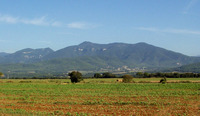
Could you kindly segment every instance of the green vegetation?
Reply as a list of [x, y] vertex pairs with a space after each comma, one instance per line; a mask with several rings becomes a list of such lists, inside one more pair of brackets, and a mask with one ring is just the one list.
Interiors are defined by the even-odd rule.
[[164, 84], [168, 81], [167, 80], [165, 76], [164, 78], [160, 80], [160, 83]]
[[2, 77], [4, 75], [1, 71], [0, 73], [0, 77]]
[[103, 73], [101, 78], [116, 78], [116, 75], [112, 74], [113, 73], [105, 72], [107, 73]]
[[200, 73], [179, 73], [175, 72], [171, 73], [164, 73], [160, 72], [154, 73], [141, 72], [137, 72], [136, 75], [136, 77], [141, 78], [149, 78], [156, 77], [160, 78], [160, 77], [175, 78], [200, 78]]
[[77, 83], [83, 80], [82, 75], [80, 72], [76, 71], [73, 71], [67, 75], [71, 76], [70, 77], [72, 83]]
[[[82, 83], [117, 83], [117, 80], [122, 80], [122, 78], [97, 78], [99, 79], [93, 78], [89, 78], [91, 79], [84, 79], [84, 82]], [[177, 83], [186, 82], [188, 81], [192, 83], [193, 82], [200, 82], [199, 78], [167, 78], [167, 83]], [[159, 83], [161, 79], [164, 79], [162, 78], [133, 78], [134, 82], [137, 83]]]
[[193, 64], [185, 65], [178, 68], [172, 69], [173, 70], [179, 71], [182, 72], [189, 72], [200, 73], [200, 63], [195, 63]]
[[122, 76], [123, 80], [124, 83], [128, 83], [132, 82], [133, 78], [131, 75], [124, 75]]
[[[117, 83], [115, 79], [107, 78], [105, 79], [87, 79], [79, 84], [71, 84], [70, 79], [66, 80], [66, 79], [59, 80], [55, 79], [37, 80], [33, 80], [25, 79], [27, 80], [18, 79], [20, 80], [5, 79], [0, 81], [0, 114], [5, 115], [72, 115], [82, 115], [111, 115], [109, 114], [118, 115], [195, 115], [199, 113], [199, 109], [200, 99], [199, 95], [200, 83], [169, 83], [163, 84], [155, 83]], [[147, 81], [148, 78], [145, 78], [144, 81]], [[149, 81], [154, 80], [151, 77]], [[136, 79], [137, 82], [142, 80]], [[153, 78], [158, 80], [161, 78]], [[99, 83], [103, 81], [105, 83]], [[184, 79], [191, 80], [186, 78]]]
[[93, 77], [94, 78], [116, 78], [116, 75], [113, 74], [109, 72], [105, 72], [105, 73], [100, 74], [102, 73], [95, 73]]
[[94, 78], [101, 78], [103, 76], [99, 73], [95, 73], [94, 76]]
[[[145, 43], [129, 44], [120, 43], [104, 44], [98, 44], [87, 42], [85, 42], [79, 45], [67, 47], [58, 51], [54, 51], [49, 48], [43, 49], [26, 49], [18, 51], [12, 54], [7, 55], [0, 57], [0, 70], [6, 75], [10, 70], [10, 76], [15, 78], [16, 77], [49, 77], [53, 75], [58, 74], [67, 73], [68, 71], [77, 70], [81, 71], [106, 72], [118, 71], [122, 72], [143, 71], [143, 68], [148, 71], [154, 71], [158, 69], [166, 69], [168, 68], [179, 67], [181, 63], [182, 65], [187, 64], [195, 63], [200, 61], [200, 58], [195, 57], [191, 57], [170, 51], [150, 45]], [[24, 54], [28, 52], [30, 54]], [[196, 68], [197, 70], [200, 68]]]

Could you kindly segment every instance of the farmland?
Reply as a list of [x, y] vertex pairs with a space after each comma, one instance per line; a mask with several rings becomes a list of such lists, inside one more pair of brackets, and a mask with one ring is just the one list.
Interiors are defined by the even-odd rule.
[[[0, 80], [0, 114], [7, 115], [79, 115], [83, 116], [92, 115], [159, 115], [191, 115], [196, 116], [200, 114], [200, 84], [198, 83], [199, 79], [197, 78], [172, 79], [168, 80], [169, 83], [163, 84], [157, 83], [159, 80], [159, 78], [153, 78], [149, 79], [134, 79], [136, 83], [117, 83], [115, 79], [85, 79], [84, 82], [76, 84], [71, 84], [69, 80], [43, 79], [45, 80], [17, 79], [19, 80], [8, 79]], [[180, 82], [188, 82], [190, 83], [179, 83]]]

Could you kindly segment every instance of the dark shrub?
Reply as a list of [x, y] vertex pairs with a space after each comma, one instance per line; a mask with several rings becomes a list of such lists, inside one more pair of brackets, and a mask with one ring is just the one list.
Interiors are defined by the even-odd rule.
[[165, 84], [167, 81], [165, 76], [164, 78], [160, 80], [160, 83]]
[[123, 80], [122, 80], [124, 83], [128, 83], [132, 82], [133, 77], [130, 75], [124, 75], [122, 76]]
[[74, 71], [68, 74], [70, 77], [72, 83], [76, 83], [82, 81], [83, 79], [82, 78], [82, 74], [81, 73], [77, 71]]

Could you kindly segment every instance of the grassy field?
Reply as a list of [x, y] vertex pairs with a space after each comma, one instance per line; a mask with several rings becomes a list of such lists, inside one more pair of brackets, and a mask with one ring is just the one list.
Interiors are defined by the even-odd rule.
[[200, 115], [200, 83], [192, 83], [194, 81], [199, 81], [199, 79], [188, 79], [190, 78], [182, 79], [168, 79], [168, 81], [178, 82], [181, 81], [190, 81], [191, 83], [168, 83], [164, 84], [156, 83], [139, 83], [142, 82], [156, 82], [161, 79], [155, 78], [150, 79], [134, 79], [136, 83], [117, 83], [115, 79], [85, 79], [84, 82], [77, 84], [71, 84], [69, 80], [0, 80], [0, 114], [3, 115], [70, 115], [84, 116], [103, 115], [122, 115], [126, 116], [131, 115], [153, 115], [162, 116], [170, 115], [174, 116], [183, 115], [196, 116]]

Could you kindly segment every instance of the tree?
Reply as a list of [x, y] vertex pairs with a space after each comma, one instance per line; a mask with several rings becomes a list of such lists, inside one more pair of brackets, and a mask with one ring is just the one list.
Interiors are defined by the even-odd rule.
[[180, 78], [180, 74], [178, 73], [174, 73], [174, 78]]
[[4, 75], [1, 71], [0, 73], [0, 77], [3, 77]]
[[102, 78], [115, 78], [117, 77], [113, 74], [108, 72], [104, 73], [103, 72]]
[[103, 76], [99, 73], [95, 73], [94, 76], [94, 78], [101, 78]]
[[123, 80], [122, 80], [124, 83], [128, 83], [132, 82], [133, 77], [130, 75], [124, 75], [122, 76]]
[[164, 77], [164, 74], [160, 72], [157, 72], [156, 75], [156, 77]]
[[68, 74], [70, 77], [72, 83], [76, 83], [82, 81], [83, 80], [82, 75], [81, 73], [77, 71], [74, 71]]
[[149, 73], [145, 72], [144, 75], [145, 78], [148, 78], [149, 77]]
[[137, 77], [142, 78], [144, 77], [144, 73], [142, 72], [137, 72], [136, 75]]

